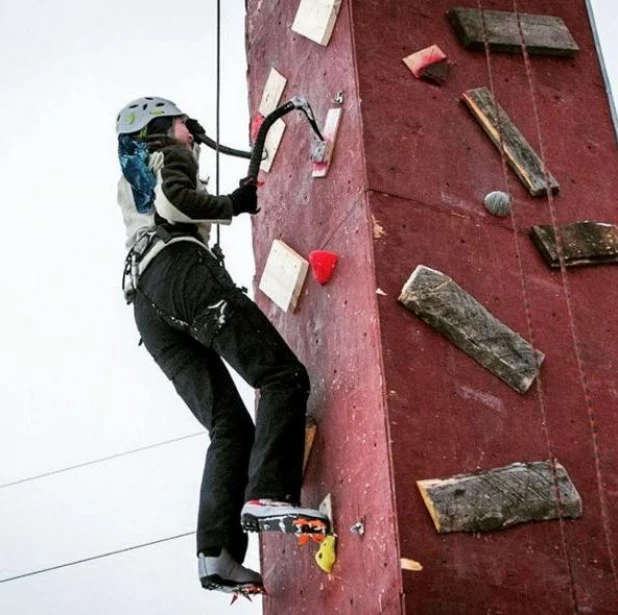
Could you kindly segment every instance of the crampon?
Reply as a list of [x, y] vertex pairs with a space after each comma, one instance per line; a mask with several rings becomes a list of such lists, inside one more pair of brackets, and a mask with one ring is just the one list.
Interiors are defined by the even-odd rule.
[[239, 597], [243, 597], [252, 603], [252, 596], [266, 594], [265, 588], [262, 585], [253, 585], [249, 586], [245, 586], [241, 588], [236, 588], [236, 590], [232, 591], [233, 595], [230, 604], [234, 604]]
[[265, 594], [266, 592], [264, 586], [260, 584], [249, 583], [234, 585], [230, 585], [219, 582], [216, 580], [209, 580], [202, 583], [203, 589], [220, 591], [232, 595], [231, 605], [240, 597], [243, 597], [250, 601], [252, 596]]
[[[257, 532], [272, 531], [277, 531], [298, 536], [305, 534], [323, 536], [330, 532], [330, 523], [329, 518], [318, 511], [288, 505], [284, 503], [274, 502], [267, 500], [255, 500], [246, 503], [242, 510], [241, 521], [244, 530]], [[321, 541], [317, 538], [316, 542]]]

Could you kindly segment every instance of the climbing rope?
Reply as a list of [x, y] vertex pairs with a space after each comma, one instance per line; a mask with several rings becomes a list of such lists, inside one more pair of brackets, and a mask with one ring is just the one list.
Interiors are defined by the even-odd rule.
[[513, 6], [516, 16], [521, 40], [526, 73], [532, 98], [533, 114], [536, 127], [541, 159], [547, 187], [547, 199], [551, 223], [556, 241], [556, 248], [560, 266], [560, 272], [565, 294], [565, 299], [574, 354], [576, 361], [579, 381], [584, 397], [591, 434], [591, 438], [593, 449], [597, 487], [604, 535], [616, 591], [618, 592], [618, 570], [613, 549], [613, 544], [607, 509], [607, 503], [604, 492], [604, 484], [598, 435], [598, 427], [592, 395], [583, 364], [580, 339], [573, 308], [573, 299], [568, 278], [564, 254], [564, 240], [556, 219], [553, 195], [550, 186], [549, 175], [545, 162], [545, 148], [540, 119], [533, 73], [524, 31], [518, 7], [518, 0], [513, 0]]
[[[563, 238], [556, 221], [553, 196], [549, 174], [545, 161], [545, 151], [531, 63], [518, 5], [517, 0], [513, 0], [513, 10], [516, 16], [522, 46], [522, 50], [539, 144], [539, 150], [547, 191], [547, 200], [552, 226], [556, 239], [562, 282], [564, 289], [571, 336], [578, 369], [579, 379], [585, 399], [592, 435], [597, 485], [601, 507], [601, 513], [606, 543], [615, 584], [618, 591], [618, 578], [612, 544], [601, 470], [596, 419], [590, 391], [585, 374], [581, 357], [581, 346], [573, 312], [571, 293], [566, 270]], [[554, 450], [548, 424], [543, 377], [540, 371], [535, 383], [541, 418], [543, 434], [552, 468], [563, 555], [568, 572], [573, 613], [579, 612], [579, 605], [571, 555], [563, 513], [563, 503], [558, 481], [554, 455]], [[499, 114], [487, 24], [482, 0], [476, 0], [481, 15], [484, 34], [484, 45], [490, 88], [494, 101], [504, 182], [506, 192], [511, 194], [508, 166], [504, 145], [501, 114]], [[532, 346], [536, 348], [532, 314], [519, 237], [521, 227], [517, 219], [516, 208], [511, 208], [511, 221], [513, 228], [514, 244], [529, 340]]]
[[[215, 189], [217, 197], [220, 193], [220, 119], [221, 85], [221, 1], [217, 0], [216, 7], [216, 106], [215, 135], [216, 139], [215, 156]], [[222, 256], [222, 252], [220, 246], [220, 225], [216, 224], [216, 245], [218, 254]]]
[[[578, 613], [578, 603], [572, 561], [563, 514], [564, 508], [559, 486], [555, 463], [554, 450], [549, 431], [545, 401], [543, 378], [539, 370], [535, 384], [541, 419], [542, 430], [548, 457], [551, 463], [555, 497], [558, 511], [559, 527], [563, 557], [568, 573], [573, 612]], [[492, 63], [491, 50], [489, 46], [489, 36], [484, 7], [481, 0], [476, 0], [481, 16], [484, 40], [484, 45], [490, 90], [492, 94], [499, 138], [499, 147], [505, 191], [512, 196], [510, 177], [504, 145], [502, 118], [499, 109]], [[536, 348], [536, 338], [534, 330], [529, 294], [524, 269], [521, 244], [519, 237], [519, 226], [516, 214], [517, 207], [511, 207], [510, 216], [513, 232], [515, 254], [521, 287], [528, 338], [532, 347]]]

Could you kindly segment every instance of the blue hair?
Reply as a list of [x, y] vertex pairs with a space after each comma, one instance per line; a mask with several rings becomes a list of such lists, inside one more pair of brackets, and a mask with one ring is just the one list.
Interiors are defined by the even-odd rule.
[[130, 185], [132, 189], [133, 196], [137, 211], [142, 214], [151, 213], [154, 209], [154, 190], [156, 183], [156, 178], [148, 166], [149, 151], [147, 144], [127, 134], [121, 134], [118, 138], [118, 156], [123, 175]]

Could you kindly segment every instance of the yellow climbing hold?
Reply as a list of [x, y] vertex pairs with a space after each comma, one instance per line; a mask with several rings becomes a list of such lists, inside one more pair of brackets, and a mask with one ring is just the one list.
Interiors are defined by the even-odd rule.
[[333, 535], [327, 535], [324, 539], [315, 555], [315, 560], [319, 568], [329, 575], [336, 561], [336, 537]]

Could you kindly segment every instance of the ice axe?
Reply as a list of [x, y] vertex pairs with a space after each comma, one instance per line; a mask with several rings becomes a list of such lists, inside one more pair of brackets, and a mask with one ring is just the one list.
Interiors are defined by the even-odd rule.
[[272, 125], [279, 119], [288, 113], [296, 109], [302, 111], [308, 120], [313, 130], [320, 140], [325, 141], [319, 129], [312, 110], [307, 100], [301, 97], [296, 96], [273, 111], [265, 117], [259, 129], [253, 146], [246, 179], [248, 182], [252, 181], [257, 184], [259, 168], [263, 158], [264, 148], [267, 134]]
[[228, 147], [217, 143], [217, 141], [209, 137], [202, 126], [194, 119], [191, 118], [186, 120], [187, 127], [197, 143], [205, 144], [206, 145], [214, 150], [216, 150], [225, 155], [249, 159], [251, 158], [251, 152]]
[[259, 129], [251, 152], [231, 148], [219, 144], [214, 140], [207, 136], [202, 126], [195, 120], [187, 119], [187, 126], [197, 142], [202, 143], [226, 155], [250, 159], [248, 171], [244, 183], [257, 183], [257, 179], [260, 165], [263, 159], [264, 149], [267, 134], [272, 125], [279, 119], [288, 113], [296, 109], [302, 111], [307, 118], [313, 130], [322, 142], [324, 139], [319, 129], [312, 110], [307, 100], [301, 97], [295, 96], [287, 102], [273, 111], [265, 117]]

